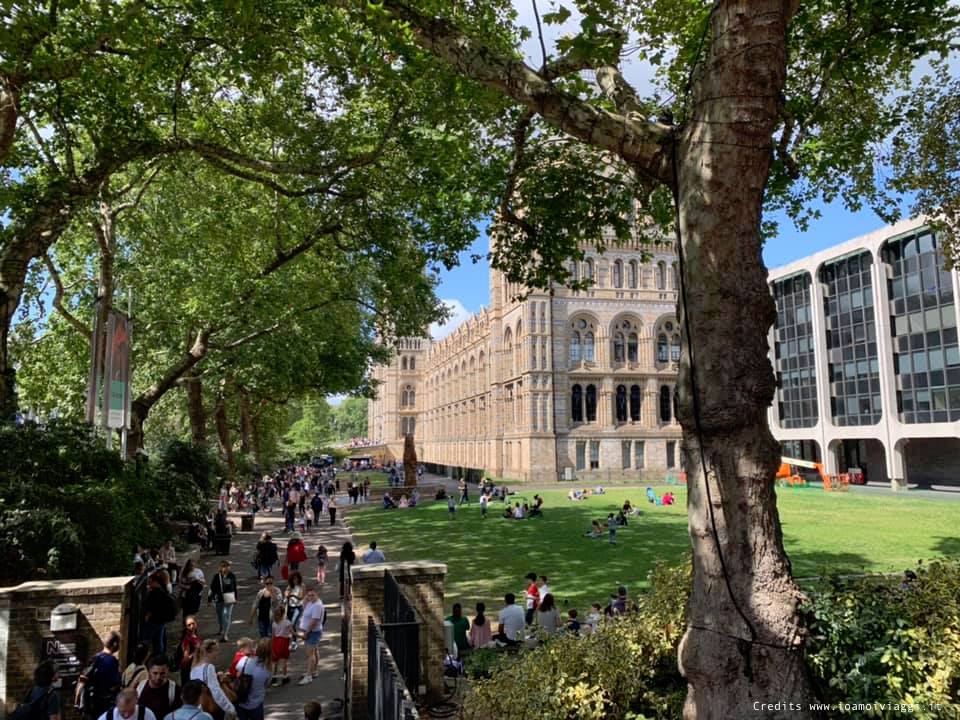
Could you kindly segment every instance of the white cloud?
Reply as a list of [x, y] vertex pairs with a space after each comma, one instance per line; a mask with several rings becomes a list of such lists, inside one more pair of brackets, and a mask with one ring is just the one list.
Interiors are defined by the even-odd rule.
[[439, 340], [447, 336], [472, 315], [462, 303], [462, 302], [456, 299], [441, 299], [441, 303], [450, 311], [450, 316], [448, 320], [442, 324], [434, 323], [430, 325], [430, 334], [433, 340]]

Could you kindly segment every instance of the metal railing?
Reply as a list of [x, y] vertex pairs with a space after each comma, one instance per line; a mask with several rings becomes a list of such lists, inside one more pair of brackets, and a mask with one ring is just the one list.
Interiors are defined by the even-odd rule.
[[420, 720], [413, 699], [395, 660], [388, 643], [373, 619], [368, 617], [368, 720]]
[[384, 621], [380, 629], [407, 687], [415, 691], [420, 685], [420, 617], [405, 596], [396, 580], [388, 570], [384, 573]]

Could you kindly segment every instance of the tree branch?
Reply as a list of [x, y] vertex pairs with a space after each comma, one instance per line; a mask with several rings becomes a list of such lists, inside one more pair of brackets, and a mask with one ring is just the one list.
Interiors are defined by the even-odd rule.
[[612, 101], [617, 110], [629, 117], [635, 114], [642, 118], [644, 109], [640, 103], [638, 93], [623, 77], [620, 71], [615, 67], [607, 65], [596, 69], [596, 80], [599, 87], [606, 97]]
[[[596, 69], [597, 65], [581, 53], [570, 52], [559, 57], [551, 63], [546, 64], [540, 72], [540, 76], [549, 81], [572, 73], [590, 69]], [[609, 38], [614, 42], [613, 54], [619, 55], [620, 51], [628, 36], [622, 29], [606, 29], [595, 34], [597, 38]]]
[[40, 149], [41, 153], [46, 160], [51, 170], [58, 175], [62, 173], [53, 156], [50, 152], [46, 142], [43, 138], [29, 113], [28, 113], [24, 115], [24, 120], [30, 129], [35, 141]]
[[49, 274], [55, 285], [55, 293], [52, 304], [59, 314], [76, 330], [89, 341], [92, 336], [92, 331], [63, 305], [64, 287], [62, 280], [54, 264], [48, 254], [44, 254], [42, 259]]
[[118, 217], [120, 213], [138, 206], [143, 196], [150, 185], [157, 176], [161, 168], [158, 164], [153, 170], [149, 177], [147, 177], [138, 190], [133, 199], [115, 206], [112, 210], [112, 216], [114, 220]]
[[[595, 147], [612, 152], [641, 171], [667, 184], [674, 184], [669, 148], [672, 142], [671, 128], [663, 124], [607, 111], [556, 88], [546, 79], [520, 60], [493, 51], [468, 36], [447, 20], [428, 16], [411, 7], [402, 0], [382, 0], [382, 7], [411, 26], [414, 39], [420, 46], [453, 65], [464, 75], [501, 92], [540, 114], [553, 126]], [[360, 0], [335, 0], [342, 5]]]
[[318, 228], [309, 233], [305, 239], [293, 247], [289, 250], [285, 251], [278, 247], [276, 258], [261, 271], [260, 276], [262, 278], [268, 276], [288, 262], [310, 249], [323, 237], [340, 231], [343, 227], [342, 223], [336, 222]]

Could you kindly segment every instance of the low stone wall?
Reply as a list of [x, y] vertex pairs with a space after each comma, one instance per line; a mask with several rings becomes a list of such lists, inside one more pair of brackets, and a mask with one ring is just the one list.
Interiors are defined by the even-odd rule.
[[[438, 697], [443, 693], [443, 668], [444, 648], [443, 641], [444, 583], [447, 567], [442, 563], [422, 561], [409, 562], [391, 562], [354, 566], [352, 582], [350, 663], [346, 670], [349, 680], [350, 697], [346, 701], [348, 716], [352, 720], [367, 720], [368, 672], [368, 651], [367, 618], [372, 616], [377, 623], [383, 622], [384, 604], [384, 574], [388, 569], [400, 586], [407, 599], [421, 617], [420, 648], [421, 679], [429, 696]], [[417, 696], [419, 688], [408, 688], [412, 695]]]
[[[101, 648], [103, 640], [111, 630], [120, 631], [123, 638], [120, 658], [126, 657], [126, 639], [123, 632], [133, 577], [120, 577], [24, 583], [15, 587], [0, 588], [0, 718], [5, 718], [31, 687], [34, 669], [49, 654], [69, 648], [74, 649], [76, 661], [82, 668]], [[53, 608], [66, 602], [78, 606], [77, 631], [55, 632], [50, 631], [50, 618]], [[65, 676], [61, 692], [65, 718], [76, 718], [72, 698], [75, 676]]]

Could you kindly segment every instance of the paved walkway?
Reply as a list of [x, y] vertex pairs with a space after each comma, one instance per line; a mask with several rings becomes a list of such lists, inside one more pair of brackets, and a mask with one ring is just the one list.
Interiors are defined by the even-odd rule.
[[[327, 582], [318, 588], [328, 614], [321, 650], [320, 677], [307, 686], [296, 685], [306, 669], [306, 654], [302, 644], [291, 655], [288, 670], [292, 681], [287, 685], [269, 689], [265, 705], [265, 720], [303, 720], [303, 704], [309, 701], [322, 702], [324, 720], [342, 718], [343, 680], [340, 646], [341, 608], [337, 578], [334, 570], [342, 543], [351, 539], [338, 512], [338, 523], [331, 528], [325, 515], [320, 527], [303, 536], [309, 559], [299, 567], [306, 586], [317, 585], [315, 554], [320, 543], [328, 548]], [[282, 515], [276, 507], [269, 513], [257, 513], [254, 532], [235, 532], [232, 539], [229, 558], [238, 581], [238, 602], [229, 634], [230, 642], [222, 643], [217, 663], [218, 670], [226, 670], [236, 650], [235, 641], [242, 636], [257, 638], [257, 628], [248, 621], [253, 601], [258, 590], [258, 581], [251, 563], [260, 534], [265, 531], [271, 532], [282, 558], [285, 551], [287, 535], [283, 533]], [[202, 638], [215, 637], [217, 630], [215, 609], [204, 602], [199, 615], [200, 633]], [[205, 551], [198, 556], [209, 585], [223, 557]], [[237, 529], [241, 524], [241, 514], [229, 513]], [[337, 498], [338, 505], [345, 508], [347, 497]], [[276, 583], [281, 590], [286, 585], [279, 576]]]

